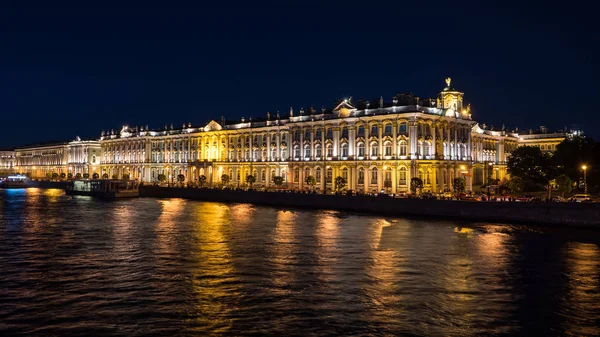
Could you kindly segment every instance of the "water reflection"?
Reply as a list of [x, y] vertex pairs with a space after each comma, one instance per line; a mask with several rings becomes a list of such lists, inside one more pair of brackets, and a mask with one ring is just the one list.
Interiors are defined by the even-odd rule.
[[569, 281], [567, 287], [567, 292], [564, 297], [563, 310], [563, 315], [571, 318], [564, 323], [565, 336], [598, 335], [600, 324], [600, 294], [598, 290], [600, 289], [600, 249], [596, 244], [573, 242], [567, 245], [566, 250], [566, 263]]
[[108, 202], [33, 189], [13, 192], [0, 191], [0, 335], [7, 335], [223, 335], [406, 335], [429, 336], [513, 335], [599, 335], [600, 299], [600, 233], [538, 229], [496, 224], [480, 224], [376, 217], [326, 211], [288, 210], [241, 204], [204, 203], [177, 199], [140, 199]]

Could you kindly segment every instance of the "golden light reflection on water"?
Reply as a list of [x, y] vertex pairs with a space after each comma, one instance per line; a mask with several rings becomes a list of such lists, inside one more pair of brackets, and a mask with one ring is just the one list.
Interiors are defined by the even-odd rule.
[[598, 324], [600, 317], [600, 250], [598, 246], [594, 244], [577, 242], [572, 242], [567, 246], [566, 259], [566, 264], [569, 279], [567, 292], [564, 306], [568, 309], [563, 313], [574, 318], [565, 322], [565, 334], [572, 336], [596, 336], [600, 335], [600, 327]]
[[335, 268], [337, 261], [336, 251], [339, 234], [339, 225], [341, 221], [337, 216], [337, 212], [329, 211], [320, 211], [316, 216], [317, 220], [316, 231], [317, 248], [316, 255], [320, 269], [318, 276], [322, 282], [327, 282], [331, 281], [335, 278], [335, 274], [332, 269]]
[[[202, 331], [208, 330], [218, 334], [231, 330], [234, 320], [232, 312], [237, 306], [232, 301], [239, 293], [238, 282], [235, 267], [233, 263], [230, 249], [228, 245], [229, 238], [227, 234], [229, 230], [231, 212], [229, 207], [221, 204], [211, 203], [194, 203], [194, 228], [195, 246], [192, 252], [194, 265], [192, 269], [193, 278], [192, 282], [193, 292], [196, 297], [194, 311], [194, 321], [192, 325]], [[244, 206], [235, 209], [240, 217]]]
[[187, 201], [183, 199], [164, 199], [159, 201], [161, 208], [161, 212], [156, 222], [155, 229], [157, 236], [157, 247], [161, 255], [168, 254], [174, 254], [175, 252], [173, 243], [176, 238], [174, 235], [176, 231], [177, 221], [177, 217], [184, 213], [184, 209], [187, 204]]
[[281, 210], [277, 212], [273, 241], [274, 239], [273, 259], [272, 264], [280, 268], [274, 274], [272, 279], [275, 286], [274, 291], [281, 295], [289, 292], [282, 289], [295, 281], [296, 276], [293, 272], [294, 269], [292, 265], [297, 261], [297, 257], [295, 249], [297, 238], [297, 221], [298, 215], [294, 212], [285, 210]]

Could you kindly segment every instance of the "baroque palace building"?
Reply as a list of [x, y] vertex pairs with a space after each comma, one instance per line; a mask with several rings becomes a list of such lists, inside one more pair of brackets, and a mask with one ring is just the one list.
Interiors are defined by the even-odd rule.
[[159, 130], [125, 126], [119, 131], [102, 132], [100, 140], [100, 166], [103, 175], [121, 177], [127, 173], [131, 178], [146, 182], [156, 182], [160, 174], [165, 174], [169, 183], [175, 183], [178, 175], [183, 175], [187, 183], [197, 183], [203, 174], [209, 184], [219, 184], [224, 173], [230, 177], [229, 185], [238, 186], [244, 185], [248, 174], [256, 178], [255, 186], [273, 186], [273, 176], [282, 176], [288, 188], [309, 189], [305, 182], [306, 176], [315, 176], [318, 190], [332, 190], [335, 177], [340, 176], [346, 179], [348, 189], [367, 192], [387, 191], [393, 193], [409, 191], [411, 178], [418, 177], [422, 179], [425, 191], [438, 192], [451, 190], [452, 178], [465, 177], [468, 191], [487, 182], [489, 178], [500, 179], [506, 175], [506, 161], [512, 150], [521, 145], [539, 146], [543, 151], [553, 151], [558, 143], [569, 135], [566, 131], [550, 134], [546, 132], [521, 134], [515, 131], [497, 130], [476, 123], [472, 118], [470, 106], [463, 103], [463, 93], [451, 87], [449, 77], [445, 87], [436, 98], [421, 99], [411, 94], [396, 94], [391, 102], [384, 102], [383, 98], [373, 102], [344, 100], [331, 110], [302, 109], [297, 113], [291, 109], [287, 117], [268, 113], [264, 119], [251, 119], [226, 123], [223, 118], [218, 122], [213, 120], [203, 127], [193, 127], [188, 123], [180, 129], [166, 128]]

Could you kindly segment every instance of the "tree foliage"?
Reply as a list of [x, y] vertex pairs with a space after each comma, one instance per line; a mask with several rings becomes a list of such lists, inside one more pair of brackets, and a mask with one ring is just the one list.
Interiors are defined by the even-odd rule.
[[122, 179], [125, 180], [129, 180], [130, 178], [130, 174], [126, 173], [122, 175]]
[[157, 179], [158, 181], [162, 183], [166, 181], [167, 179], [166, 175], [161, 173], [162, 174], [158, 174]]
[[317, 181], [315, 177], [311, 175], [310, 175], [305, 178], [305, 183], [313, 188], [317, 183]]
[[558, 176], [555, 180], [555, 181], [558, 186], [558, 191], [560, 192], [562, 197], [564, 197], [566, 193], [567, 194], [571, 193], [572, 189], [572, 180], [565, 174], [563, 174]]
[[464, 192], [466, 187], [466, 183], [465, 178], [461, 177], [455, 177], [452, 182], [453, 188], [456, 193], [460, 193]]
[[[207, 180], [207, 177], [204, 175], [200, 175], [198, 179], [201, 188], [202, 187], [205, 185], [205, 184]], [[225, 174], [224, 173], [221, 177], [221, 182], [222, 180], [223, 184], [227, 184], [226, 180], [227, 181], [229, 180], [227, 175]], [[225, 175], [226, 177], [227, 178], [223, 179]]]
[[283, 184], [284, 180], [282, 176], [274, 176], [272, 179], [274, 184], [277, 186], [281, 186]]
[[335, 190], [339, 192], [340, 191], [345, 187], [347, 182], [345, 178], [340, 176], [337, 176], [334, 180], [334, 182]]
[[[81, 176], [85, 179], [89, 179], [90, 176], [89, 173], [85, 173]], [[94, 174], [97, 176], [97, 175], [95, 172]], [[96, 179], [98, 178], [93, 178]]]
[[538, 147], [522, 146], [514, 150], [508, 160], [507, 164], [508, 172], [511, 176], [520, 177], [521, 179], [530, 181], [537, 184], [548, 185], [550, 181], [554, 179], [556, 172], [555, 166], [550, 155], [541, 151]]
[[92, 179], [99, 179], [99, 174], [97, 173], [93, 173], [92, 175]]
[[413, 194], [416, 194], [417, 191], [421, 191], [423, 187], [423, 180], [417, 177], [413, 177], [410, 182], [410, 189]]
[[508, 183], [509, 188], [513, 194], [518, 194], [522, 192], [524, 187], [524, 182], [522, 178], [517, 176], [513, 176], [509, 181], [509, 185]]
[[252, 188], [252, 185], [256, 182], [256, 178], [252, 175], [247, 175], [246, 178], [246, 183], [248, 183]]
[[108, 179], [108, 177], [109, 177], [107, 173], [104, 173], [102, 176], [103, 179]]
[[181, 183], [183, 183], [185, 180], [185, 175], [181, 174], [178, 174], [177, 177], [177, 181]]

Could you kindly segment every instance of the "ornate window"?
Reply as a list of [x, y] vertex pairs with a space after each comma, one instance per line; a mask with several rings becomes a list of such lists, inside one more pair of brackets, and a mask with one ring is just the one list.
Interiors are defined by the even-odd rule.
[[330, 127], [328, 130], [327, 128], [326, 138], [329, 139], [333, 139], [333, 135], [332, 130]]
[[333, 155], [333, 148], [331, 144], [327, 144], [326, 147], [326, 157], [332, 157]]
[[319, 144], [315, 145], [315, 156], [320, 158], [322, 155], [322, 151], [321, 146], [322, 145]]
[[299, 168], [295, 168], [294, 171], [294, 182], [299, 182], [299, 178], [300, 170]]
[[407, 124], [406, 122], [402, 122], [401, 124], [400, 122], [399, 133], [402, 135], [406, 135], [407, 133]]
[[293, 149], [294, 153], [293, 151], [294, 158], [298, 159], [300, 156], [300, 149], [298, 145], [295, 145]]
[[261, 181], [264, 182], [266, 181], [266, 170], [264, 169], [262, 170], [261, 171]]
[[375, 124], [371, 126], [370, 137], [378, 137], [378, 126]]
[[304, 177], [302, 178], [306, 179], [309, 175], [310, 177], [310, 170], [309, 168], [305, 168], [304, 173]]
[[358, 157], [364, 157], [365, 155], [365, 147], [364, 143], [359, 143], [357, 148], [358, 150]]
[[392, 146], [391, 142], [387, 142], [384, 144], [385, 154], [383, 155], [387, 156], [391, 156], [392, 154]]
[[342, 171], [342, 176], [347, 182], [348, 180], [348, 168], [343, 168]]
[[402, 156], [406, 156], [407, 154], [407, 142], [403, 140], [399, 142], [399, 155]]
[[346, 157], [348, 157], [348, 144], [344, 143], [341, 146], [341, 156], [345, 158]]
[[309, 145], [305, 145], [304, 152], [304, 158], [310, 158], [311, 154], [310, 147]]
[[331, 167], [329, 167], [328, 169], [327, 167], [326, 174], [326, 182], [328, 183], [332, 183], [333, 176], [333, 172]]
[[341, 137], [344, 138], [348, 139], [348, 129], [347, 127], [343, 127], [342, 130]]
[[315, 171], [315, 177], [318, 182], [321, 180], [321, 168], [319, 167], [317, 167]]
[[371, 179], [370, 184], [374, 185], [378, 184], [378, 169], [374, 167], [374, 168], [371, 169]]
[[392, 125], [390, 124], [386, 124], [384, 130], [385, 135], [391, 136], [392, 134]]
[[358, 184], [364, 184], [364, 170], [363, 168], [359, 168], [358, 173]]
[[371, 156], [374, 157], [378, 156], [378, 144], [376, 142], [372, 142], [370, 147], [371, 151]]
[[407, 171], [406, 167], [400, 167], [399, 171], [398, 172], [398, 185], [402, 186], [406, 186], [407, 184]]
[[362, 125], [358, 127], [358, 137], [364, 137], [365, 135], [365, 127]]

